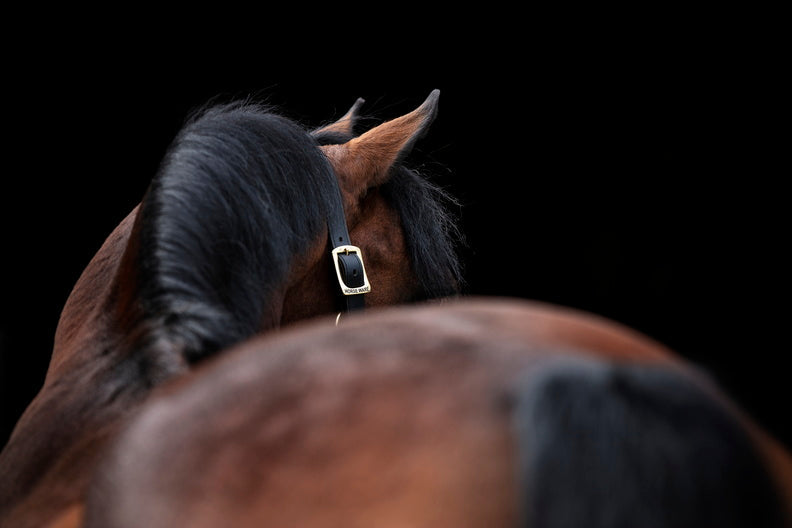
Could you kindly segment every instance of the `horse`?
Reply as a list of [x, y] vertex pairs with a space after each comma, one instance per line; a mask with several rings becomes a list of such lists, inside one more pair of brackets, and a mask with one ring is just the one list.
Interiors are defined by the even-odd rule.
[[510, 527], [572, 528], [790, 526], [792, 521], [792, 457], [728, 398], [711, 376], [661, 344], [629, 328], [590, 313], [525, 300], [462, 298], [447, 301], [385, 308], [345, 318], [337, 327], [331, 318], [321, 318], [243, 342], [155, 392], [115, 440], [93, 475], [84, 512], [87, 528], [242, 527]]
[[362, 98], [338, 120], [312, 130], [251, 99], [205, 105], [188, 118], [168, 149], [141, 201], [111, 233], [80, 276], [66, 302], [56, 328], [52, 356], [42, 388], [21, 416], [0, 456], [0, 526], [67, 526], [80, 506], [101, 449], [156, 386], [187, 373], [205, 360], [254, 335], [274, 331], [311, 317], [452, 295], [459, 291], [461, 279], [457, 249], [458, 235], [451, 212], [452, 197], [409, 166], [408, 156], [436, 117], [440, 92], [435, 90], [414, 110], [357, 134]]

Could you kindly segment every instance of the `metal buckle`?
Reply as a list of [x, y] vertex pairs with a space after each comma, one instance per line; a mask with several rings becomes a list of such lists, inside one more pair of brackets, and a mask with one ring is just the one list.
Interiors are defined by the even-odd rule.
[[[343, 245], [332, 249], [332, 256], [337, 277], [342, 293], [347, 296], [361, 294], [370, 292], [371, 288], [366, 274], [361, 251], [358, 247], [350, 245]], [[346, 285], [342, 277], [339, 264], [339, 254], [356, 254], [360, 261], [363, 274], [363, 286], [352, 288]]]

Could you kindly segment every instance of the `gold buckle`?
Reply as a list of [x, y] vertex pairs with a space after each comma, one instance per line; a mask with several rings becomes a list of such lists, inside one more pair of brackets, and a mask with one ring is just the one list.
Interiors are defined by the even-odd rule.
[[[343, 245], [332, 249], [332, 256], [335, 268], [338, 281], [343, 294], [348, 296], [371, 292], [371, 288], [366, 273], [360, 248], [350, 245]], [[338, 255], [341, 254], [347, 255], [351, 253], [357, 254], [357, 255], [360, 260], [363, 273], [363, 279], [364, 283], [362, 286], [353, 288], [346, 285], [343, 280], [340, 269]]]

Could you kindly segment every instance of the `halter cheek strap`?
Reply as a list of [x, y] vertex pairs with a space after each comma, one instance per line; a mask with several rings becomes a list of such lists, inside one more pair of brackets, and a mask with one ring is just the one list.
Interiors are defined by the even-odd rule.
[[328, 228], [330, 244], [332, 248], [331, 255], [335, 273], [338, 283], [344, 310], [348, 312], [365, 308], [364, 294], [370, 292], [371, 288], [366, 274], [361, 251], [358, 247], [351, 245], [345, 218], [342, 199], [340, 191], [336, 185], [335, 204], [328, 213]]

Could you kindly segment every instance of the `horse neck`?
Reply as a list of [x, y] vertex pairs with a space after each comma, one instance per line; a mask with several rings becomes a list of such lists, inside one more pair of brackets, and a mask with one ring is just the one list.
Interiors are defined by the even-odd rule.
[[[154, 387], [187, 371], [189, 366], [179, 351], [155, 346], [150, 349], [140, 348], [140, 334], [147, 329], [138, 297], [136, 277], [140, 206], [137, 206], [112, 232], [80, 276], [64, 306], [56, 329], [53, 350], [44, 385], [21, 417], [0, 457], [0, 519], [33, 516], [42, 521], [60, 514], [70, 505], [81, 500], [103, 446], [114, 437], [118, 428], [144, 401]], [[264, 308], [260, 331], [280, 325], [286, 285], [282, 291], [270, 296], [270, 306]], [[304, 274], [307, 263], [295, 262], [296, 275]]]
[[82, 273], [72, 290], [61, 313], [55, 333], [54, 344], [45, 382], [45, 387], [57, 382], [76, 363], [90, 361], [98, 354], [99, 343], [105, 341], [108, 333], [108, 322], [105, 311], [113, 284], [122, 260], [138, 210], [137, 206], [116, 228], [110, 235]]
[[55, 333], [53, 350], [45, 381], [44, 388], [56, 384], [62, 384], [67, 376], [77, 370], [113, 363], [130, 355], [130, 345], [125, 335], [127, 323], [135, 310], [132, 272], [136, 220], [140, 209], [137, 205], [108, 237], [78, 279], [63, 308]]
[[79, 278], [63, 309], [56, 332], [52, 356], [43, 387], [22, 415], [0, 457], [0, 473], [5, 476], [0, 481], [0, 519], [14, 510], [25, 519], [25, 505], [35, 506], [41, 515], [57, 510], [59, 504], [77, 499], [87, 482], [100, 449], [124, 417], [141, 402], [148, 389], [145, 380], [130, 374], [135, 371], [126, 365], [129, 355], [118, 327], [116, 314], [118, 301], [124, 297], [119, 292], [120, 272], [137, 212], [137, 207], [111, 234]]

